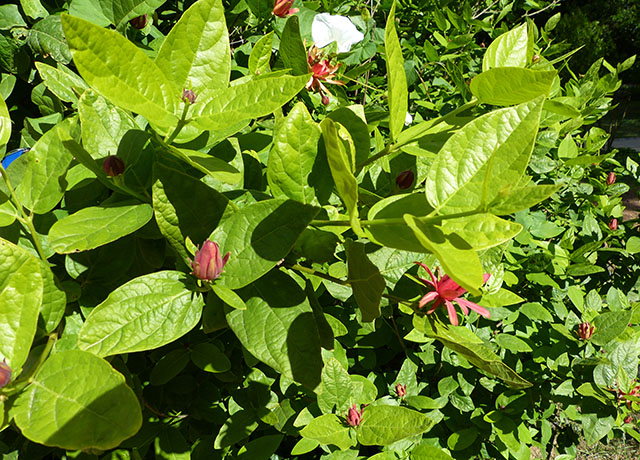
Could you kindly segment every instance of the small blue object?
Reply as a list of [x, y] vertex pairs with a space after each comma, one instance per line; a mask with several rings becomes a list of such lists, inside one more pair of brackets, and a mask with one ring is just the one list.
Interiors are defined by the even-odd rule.
[[7, 169], [9, 165], [18, 158], [31, 149], [27, 148], [20, 148], [11, 151], [7, 153], [1, 162], [3, 168]]

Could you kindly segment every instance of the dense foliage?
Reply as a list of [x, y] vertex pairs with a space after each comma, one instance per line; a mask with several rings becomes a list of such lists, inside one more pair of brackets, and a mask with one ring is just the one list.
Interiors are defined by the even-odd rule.
[[467, 459], [574, 457], [580, 437], [590, 444], [622, 436], [639, 437], [632, 414], [639, 405], [640, 308], [635, 255], [640, 252], [640, 234], [624, 208], [640, 175], [638, 155], [602, 151], [609, 135], [593, 124], [609, 111], [623, 71], [634, 65], [633, 57], [616, 65], [599, 58], [584, 75], [563, 79], [558, 74], [575, 52], [554, 44], [554, 31], [562, 19], [557, 13], [538, 25], [531, 19], [558, 2], [307, 2], [250, 0], [228, 3], [217, 0], [165, 3], [160, 0], [61, 0], [48, 4], [27, 0], [0, 6], [0, 147], [7, 151], [0, 168], [0, 397], [2, 409], [0, 452], [22, 458]]

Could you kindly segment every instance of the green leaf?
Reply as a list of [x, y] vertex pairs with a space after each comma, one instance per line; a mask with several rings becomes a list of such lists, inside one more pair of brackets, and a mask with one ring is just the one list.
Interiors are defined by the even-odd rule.
[[502, 333], [496, 336], [496, 341], [501, 347], [506, 349], [510, 351], [515, 354], [518, 353], [529, 352], [533, 351], [531, 347], [523, 340], [516, 336]]
[[272, 31], [260, 38], [253, 46], [248, 62], [249, 73], [258, 75], [270, 72], [270, 61], [272, 53], [273, 39], [274, 32]]
[[299, 20], [297, 15], [293, 15], [288, 18], [283, 29], [279, 47], [280, 56], [284, 64], [285, 68], [292, 68], [292, 75], [306, 75], [309, 71], [307, 60], [307, 53], [303, 44], [300, 33]]
[[353, 399], [351, 377], [336, 358], [330, 358], [325, 364], [321, 376], [322, 384], [321, 391], [317, 398], [318, 407], [325, 414], [335, 412], [342, 413], [348, 410], [349, 406], [354, 403]]
[[79, 101], [76, 93], [81, 94], [87, 89], [86, 83], [77, 75], [60, 64], [58, 64], [59, 68], [53, 67], [41, 62], [36, 62], [35, 65], [46, 87], [63, 101], [75, 103]]
[[32, 28], [28, 31], [27, 42], [30, 47], [34, 52], [44, 56], [50, 56], [56, 61], [66, 64], [71, 61], [71, 54], [63, 33], [60, 15], [48, 15], [48, 16], [34, 24]]
[[11, 121], [7, 106], [3, 98], [0, 98], [0, 148], [5, 146], [8, 142], [11, 134]]
[[183, 89], [191, 89], [196, 93], [197, 101], [205, 102], [218, 96], [218, 91], [228, 86], [230, 77], [231, 61], [228, 35], [222, 0], [199, 0], [186, 10], [165, 38], [155, 59], [155, 63], [178, 92], [173, 96], [177, 100], [181, 98]]
[[87, 207], [54, 223], [49, 232], [49, 244], [58, 254], [65, 254], [93, 249], [109, 243], [134, 232], [150, 221], [153, 216], [153, 208], [147, 204], [130, 205], [107, 207]]
[[522, 225], [515, 222], [507, 221], [487, 213], [481, 213], [473, 215], [451, 219], [447, 219], [443, 222], [442, 227], [447, 233], [457, 235], [463, 239], [470, 247], [477, 251], [490, 248], [501, 244], [515, 237], [522, 229]]
[[169, 425], [164, 427], [154, 441], [155, 458], [165, 460], [191, 460], [191, 455], [190, 447], [189, 445], [180, 431], [180, 429], [174, 426]]
[[151, 385], [164, 385], [179, 374], [187, 365], [190, 359], [190, 352], [182, 347], [181, 349], [172, 350], [161, 358], [158, 361], [151, 371], [150, 378]]
[[332, 111], [327, 116], [344, 127], [348, 132], [353, 142], [355, 149], [355, 156], [354, 161], [357, 166], [369, 158], [371, 144], [369, 131], [364, 114], [364, 106], [360, 105], [352, 105], [348, 107], [342, 107]]
[[196, 326], [200, 319], [204, 303], [200, 294], [195, 294], [186, 288], [187, 275], [173, 271], [162, 271], [138, 277], [119, 287], [110, 294], [106, 300], [92, 310], [79, 333], [78, 340], [78, 347], [103, 357], [117, 354], [154, 349], [171, 342], [184, 335]]
[[0, 334], [3, 338], [0, 342], [0, 356], [6, 360], [15, 377], [27, 359], [36, 331], [39, 311], [43, 297], [43, 279], [39, 262], [36, 258], [6, 241], [0, 238], [0, 306]]
[[525, 67], [530, 61], [533, 49], [533, 45], [530, 41], [526, 22], [520, 26], [497, 37], [488, 47], [483, 58], [483, 71], [498, 67]]
[[154, 170], [155, 183], [152, 188], [154, 213], [160, 231], [179, 255], [187, 264], [190, 257], [185, 247], [185, 241], [187, 237], [196, 244], [200, 245], [207, 239], [211, 232], [225, 216], [230, 215], [234, 206], [229, 204], [229, 200], [223, 195], [199, 180], [180, 171], [170, 168], [159, 163], [154, 163]]
[[320, 124], [327, 155], [327, 158], [337, 191], [342, 199], [349, 214], [352, 228], [357, 235], [362, 235], [362, 231], [359, 220], [357, 204], [358, 202], [358, 184], [357, 180], [353, 174], [352, 159], [350, 159], [344, 144], [338, 133], [338, 128], [340, 124], [336, 123], [329, 118], [325, 118]]
[[334, 445], [343, 451], [354, 445], [354, 440], [352, 440], [349, 434], [349, 427], [345, 426], [335, 414], [326, 414], [315, 418], [299, 432], [304, 438], [314, 440], [325, 445]]
[[378, 394], [377, 386], [362, 375], [351, 375], [351, 393], [353, 398], [353, 402], [359, 405], [372, 403], [376, 398]]
[[257, 77], [250, 81], [217, 91], [216, 96], [203, 106], [198, 107], [194, 117], [194, 124], [204, 130], [221, 130], [245, 120], [259, 118], [270, 114], [281, 107], [301, 91], [308, 80], [308, 76], [291, 76], [287, 75], [275, 76], [268, 74], [263, 77]]
[[408, 109], [408, 91], [402, 50], [395, 27], [395, 19], [396, 3], [394, 1], [385, 26], [385, 59], [388, 78], [389, 120], [389, 126], [391, 133], [391, 139], [396, 140], [403, 129]]
[[215, 373], [220, 373], [229, 371], [231, 368], [231, 363], [226, 355], [217, 347], [213, 344], [209, 343], [201, 343], [193, 346], [191, 353], [191, 359], [195, 365], [206, 372]]
[[177, 97], [178, 91], [157, 66], [143, 51], [118, 33], [101, 28], [85, 20], [62, 14], [62, 21], [65, 35], [72, 51], [74, 62], [84, 80], [113, 103], [121, 108], [140, 114], [150, 122], [162, 127], [174, 127], [178, 121], [175, 115], [179, 99]]
[[77, 121], [73, 118], [68, 118], [45, 133], [36, 143], [26, 157], [26, 172], [21, 182], [16, 188], [16, 193], [22, 205], [37, 214], [43, 214], [52, 210], [63, 197], [66, 187], [65, 175], [73, 157], [62, 142], [70, 137], [70, 131]]
[[451, 136], [431, 165], [426, 180], [426, 196], [432, 206], [441, 213], [456, 213], [475, 210], [485, 206], [514, 184], [519, 182], [528, 164], [537, 133], [543, 98], [537, 99], [514, 107], [497, 110], [476, 118]]
[[240, 410], [232, 414], [224, 423], [218, 433], [214, 442], [214, 449], [218, 450], [236, 443], [248, 437], [258, 426], [258, 419], [253, 411], [245, 410]]
[[238, 452], [237, 460], [270, 460], [281, 443], [284, 437], [283, 435], [272, 435], [264, 436], [256, 439], [241, 447]]
[[636, 254], [640, 252], [640, 238], [635, 236], [629, 237], [626, 243], [626, 250], [631, 254]]
[[473, 78], [470, 85], [470, 89], [473, 94], [480, 102], [500, 106], [506, 106], [523, 103], [540, 96], [547, 96], [556, 75], [556, 71], [540, 71], [511, 67], [502, 67], [488, 70]]
[[238, 292], [248, 307], [244, 310], [230, 310], [226, 312], [227, 322], [245, 348], [255, 357], [289, 378], [301, 383], [312, 389], [320, 383], [323, 365], [320, 349], [320, 337], [313, 311], [303, 291], [294, 280], [281, 271], [274, 270]]
[[8, 30], [14, 27], [28, 27], [21, 14], [20, 13], [18, 5], [10, 4], [7, 4], [0, 6], [0, 30]]
[[145, 14], [152, 15], [158, 7], [162, 5], [167, 0], [98, 0], [103, 14], [108, 18], [110, 22], [116, 26], [117, 30], [122, 31], [130, 20], [134, 18]]
[[318, 212], [318, 208], [288, 200], [277, 200], [273, 199], [251, 204], [234, 213], [219, 226], [211, 235], [210, 239], [218, 243], [223, 253], [231, 253], [222, 275], [216, 282], [230, 289], [235, 289], [245, 286], [259, 278], [275, 266], [289, 253], [298, 237]]
[[235, 309], [244, 310], [246, 309], [246, 305], [240, 296], [230, 289], [218, 284], [213, 284], [212, 288], [215, 294], [227, 305]]
[[593, 325], [595, 326], [595, 330], [591, 340], [594, 344], [603, 346], [610, 342], [623, 333], [626, 329], [631, 320], [632, 314], [632, 310], [621, 310], [617, 311], [611, 311], [600, 314], [593, 321]]
[[472, 445], [477, 438], [479, 433], [478, 429], [474, 427], [468, 428], [453, 432], [448, 438], [447, 443], [448, 448], [454, 451], [459, 450], [463, 450]]
[[20, 0], [20, 4], [23, 10], [28, 17], [35, 19], [47, 17], [49, 13], [45, 7], [41, 4], [40, 0]]
[[562, 140], [558, 148], [558, 157], [564, 159], [576, 158], [579, 153], [578, 147], [570, 134]]
[[304, 103], [300, 102], [277, 124], [273, 137], [273, 144], [269, 155], [267, 171], [267, 178], [273, 196], [277, 198], [289, 198], [307, 204], [317, 202], [316, 191], [309, 178], [314, 168], [318, 151], [318, 146], [321, 130], [308, 112]]
[[90, 353], [76, 350], [71, 350], [53, 354], [46, 360], [33, 379], [31, 383], [20, 395], [15, 404], [15, 422], [25, 437], [38, 443], [70, 450], [108, 450], [118, 446], [121, 442], [136, 433], [142, 424], [142, 414], [136, 395], [125, 383], [124, 377], [116, 371], [104, 360]]
[[581, 418], [583, 432], [587, 445], [591, 446], [609, 433], [615, 424], [615, 420], [612, 416], [600, 417], [596, 414], [584, 414]]
[[123, 110], [114, 106], [104, 98], [92, 90], [86, 90], [78, 101], [78, 110], [82, 131], [82, 144], [94, 159], [100, 159], [110, 155], [116, 155], [122, 138], [127, 132], [137, 127], [132, 117]]
[[433, 426], [434, 422], [427, 416], [419, 412], [403, 407], [395, 406], [382, 405], [378, 406], [369, 406], [365, 407], [360, 425], [359, 426], [357, 432], [358, 441], [364, 445], [380, 445], [385, 446], [407, 437], [426, 432]]
[[441, 449], [430, 445], [424, 444], [420, 444], [411, 451], [411, 460], [453, 460], [453, 458]]
[[521, 210], [528, 209], [534, 205], [547, 199], [561, 188], [561, 185], [533, 185], [514, 189], [508, 195], [500, 195], [493, 201], [489, 205], [488, 211], [493, 214], [500, 215], [505, 215], [512, 214]]
[[345, 242], [349, 282], [353, 290], [354, 296], [362, 314], [362, 322], [369, 322], [373, 321], [380, 316], [380, 303], [386, 284], [376, 265], [369, 260], [365, 252], [365, 244], [348, 240]]

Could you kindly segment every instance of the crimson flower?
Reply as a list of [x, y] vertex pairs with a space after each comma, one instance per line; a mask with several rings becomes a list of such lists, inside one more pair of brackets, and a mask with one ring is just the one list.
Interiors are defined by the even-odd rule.
[[359, 425], [362, 419], [363, 409], [358, 410], [355, 403], [348, 409], [346, 420], [350, 426], [354, 427]]
[[344, 85], [344, 82], [335, 79], [335, 75], [341, 64], [332, 65], [328, 59], [324, 59], [321, 55], [319, 55], [317, 47], [314, 45], [309, 49], [308, 56], [308, 68], [312, 75], [306, 85], [306, 90], [312, 90], [316, 92], [322, 92], [323, 96], [329, 93], [329, 92], [322, 82], [330, 84]]
[[297, 8], [291, 8], [295, 0], [276, 0], [273, 10], [273, 14], [279, 17], [285, 18], [286, 17], [294, 14], [300, 10]]
[[[435, 290], [428, 293], [422, 297], [419, 303], [419, 308], [424, 307], [428, 302], [435, 301], [427, 314], [433, 313], [437, 307], [443, 304], [446, 306], [450, 322], [455, 326], [459, 324], [453, 300], [459, 305], [465, 315], [469, 315], [469, 309], [475, 311], [485, 318], [489, 318], [491, 313], [485, 308], [460, 297], [467, 291], [448, 276], [444, 275], [441, 279], [437, 279], [428, 267], [424, 263], [416, 262], [429, 273], [431, 280], [420, 278], [418, 279], [426, 285], [431, 287]], [[483, 282], [487, 281], [491, 275], [486, 272], [483, 276]]]
[[218, 244], [207, 239], [203, 244], [202, 249], [196, 250], [194, 258], [191, 262], [192, 272], [199, 280], [211, 281], [216, 279], [220, 276], [225, 265], [230, 255], [229, 251], [223, 258], [221, 255]]
[[406, 385], [399, 383], [397, 383], [394, 388], [396, 395], [400, 398], [404, 398], [402, 397], [406, 396]]
[[584, 322], [578, 325], [578, 335], [581, 339], [585, 340], [589, 340], [592, 336], [594, 332], [595, 328], [595, 326], [590, 324], [589, 322]]

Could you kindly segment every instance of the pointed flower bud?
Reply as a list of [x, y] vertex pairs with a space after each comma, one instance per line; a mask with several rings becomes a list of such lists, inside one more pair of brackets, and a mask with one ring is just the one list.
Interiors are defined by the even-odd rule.
[[3, 360], [0, 364], [0, 388], [1, 388], [7, 385], [11, 380], [12, 373], [11, 369], [7, 364], [5, 359], [3, 359]]
[[614, 184], [616, 180], [616, 176], [614, 172], [609, 172], [609, 173], [606, 180], [607, 185], [610, 186]]
[[191, 273], [201, 280], [210, 281], [217, 279], [221, 274], [230, 255], [229, 251], [223, 258], [221, 255], [218, 244], [207, 239], [203, 244], [202, 249], [196, 250], [194, 259], [191, 263], [192, 270], [194, 271]]
[[195, 103], [197, 97], [194, 91], [190, 89], [183, 89], [182, 97], [182, 101], [186, 103], [191, 104]]
[[595, 327], [588, 322], [584, 322], [578, 325], [578, 336], [583, 340], [589, 340], [592, 336], [594, 332], [595, 328]]
[[398, 174], [396, 178], [396, 184], [400, 190], [405, 190], [411, 187], [414, 181], [415, 176], [412, 170], [407, 170]]
[[129, 23], [132, 27], [138, 30], [145, 29], [143, 28], [147, 25], [148, 19], [147, 14], [143, 14], [145, 15], [138, 16], [130, 20]]
[[405, 385], [398, 383], [397, 382], [394, 389], [397, 396], [397, 397], [402, 398], [405, 396], [406, 396], [406, 385]]
[[119, 176], [124, 173], [125, 165], [122, 159], [117, 156], [113, 155], [109, 155], [104, 159], [103, 164], [103, 168], [107, 176], [111, 177], [115, 177]]
[[328, 106], [330, 102], [330, 100], [328, 96], [324, 94], [323, 93], [321, 100], [323, 105]]
[[284, 18], [294, 14], [300, 10], [297, 8], [291, 8], [295, 0], [276, 0], [273, 10], [273, 14], [279, 17]]
[[355, 402], [352, 407], [349, 408], [346, 418], [347, 423], [351, 426], [353, 427], [357, 426], [361, 423], [363, 411], [363, 409], [357, 410]]
[[618, 222], [616, 218], [614, 218], [609, 222], [608, 226], [611, 231], [616, 231], [618, 227]]

